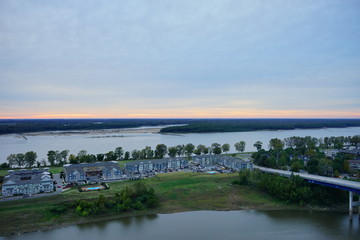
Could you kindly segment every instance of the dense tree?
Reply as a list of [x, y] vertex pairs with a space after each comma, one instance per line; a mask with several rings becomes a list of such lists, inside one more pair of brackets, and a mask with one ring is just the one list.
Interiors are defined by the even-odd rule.
[[17, 154], [10, 154], [7, 158], [8, 164], [12, 167], [13, 167], [17, 165]]
[[141, 152], [142, 151], [137, 150], [133, 150], [131, 153], [131, 155], [132, 159], [136, 160], [140, 158]]
[[178, 145], [176, 146], [177, 150], [177, 154], [179, 157], [183, 155], [184, 155], [185, 151], [185, 146], [183, 145]]
[[17, 166], [21, 167], [25, 165], [25, 155], [21, 153], [20, 153], [16, 155], [16, 162]]
[[206, 146], [201, 144], [199, 144], [196, 149], [195, 154], [198, 155], [205, 154], [205, 152]]
[[187, 143], [189, 144], [186, 144], [184, 149], [185, 151], [186, 156], [189, 157], [193, 154], [195, 147], [192, 143]]
[[96, 154], [97, 161], [104, 161], [105, 157], [105, 155], [101, 153], [100, 154]]
[[177, 147], [169, 147], [168, 150], [168, 155], [171, 157], [175, 157], [177, 153]]
[[221, 148], [222, 148], [222, 151], [228, 153], [228, 152], [230, 149], [230, 145], [226, 143], [224, 144], [223, 144]]
[[67, 158], [69, 153], [69, 150], [64, 150], [60, 152], [61, 158], [61, 162], [64, 164], [68, 163], [67, 162]]
[[24, 160], [27, 167], [31, 167], [35, 164], [37, 156], [37, 154], [35, 152], [31, 151], [27, 152], [26, 152], [24, 156]]
[[160, 158], [164, 158], [167, 153], [167, 146], [164, 144], [158, 144], [156, 147], [156, 156]]
[[146, 158], [150, 159], [154, 157], [154, 152], [151, 148], [150, 146], [146, 146], [144, 150], [145, 150], [146, 156]]
[[308, 173], [312, 174], [317, 173], [318, 173], [319, 169], [319, 160], [317, 159], [310, 159], [307, 163], [307, 169]]
[[126, 151], [124, 155], [124, 160], [129, 160], [130, 156], [130, 152], [128, 151]]
[[118, 158], [115, 152], [114, 151], [110, 151], [107, 153], [105, 153], [105, 161], [116, 161]]
[[203, 154], [208, 154], [210, 151], [210, 147], [205, 147], [203, 150]]
[[55, 158], [56, 152], [52, 150], [50, 150], [50, 152], [49, 150], [47, 154], [48, 160], [48, 161], [52, 167], [55, 163]]
[[241, 141], [239, 142], [234, 144], [235, 148], [238, 152], [244, 152], [245, 150], [246, 143], [245, 141]]
[[116, 160], [121, 161], [119, 160], [123, 160], [122, 159], [124, 152], [123, 148], [121, 147], [117, 147], [114, 152], [115, 154]]
[[253, 146], [256, 147], [257, 151], [260, 151], [262, 148], [263, 143], [260, 141], [258, 141], [254, 143]]
[[72, 164], [78, 164], [79, 162], [78, 158], [73, 154], [70, 154], [69, 157], [69, 163]]
[[221, 149], [221, 145], [218, 143], [213, 143], [211, 146], [212, 153], [217, 154], [215, 155], [220, 154], [221, 154], [222, 150]]
[[87, 151], [85, 150], [80, 150], [77, 156], [77, 161], [80, 163], [86, 162]]

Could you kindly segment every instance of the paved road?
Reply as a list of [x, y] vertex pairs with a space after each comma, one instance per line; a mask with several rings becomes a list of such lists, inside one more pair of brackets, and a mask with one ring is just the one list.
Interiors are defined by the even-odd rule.
[[327, 184], [332, 185], [348, 188], [360, 193], [360, 182], [345, 180], [337, 178], [334, 178], [321, 176], [310, 174], [304, 173], [300, 173], [288, 171], [274, 169], [270, 168], [267, 168], [256, 166], [253, 167], [256, 168], [264, 172], [272, 173], [276, 173], [280, 175], [288, 177], [293, 173], [293, 174], [301, 177], [308, 180], [313, 181], [319, 182]]

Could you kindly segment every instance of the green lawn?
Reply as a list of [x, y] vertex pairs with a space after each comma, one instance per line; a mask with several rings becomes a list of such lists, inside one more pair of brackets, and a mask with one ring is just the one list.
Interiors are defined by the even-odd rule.
[[[203, 173], [192, 173], [174, 172], [176, 173], [160, 174], [148, 179], [142, 180], [150, 187], [154, 188], [160, 199], [161, 203], [159, 208], [151, 211], [158, 213], [165, 213], [198, 210], [231, 210], [247, 208], [253, 208], [274, 207], [282, 204], [274, 198], [257, 190], [250, 186], [241, 186], [231, 185], [231, 182], [237, 178], [238, 174], [219, 174], [211, 175]], [[109, 183], [110, 190], [87, 192], [80, 192], [76, 189], [69, 190], [57, 195], [46, 197], [25, 199], [14, 201], [4, 202], [0, 202], [0, 235], [11, 233], [17, 231], [26, 231], [39, 229], [64, 223], [75, 223], [92, 220], [91, 218], [82, 218], [75, 215], [75, 211], [59, 216], [53, 216], [49, 210], [55, 206], [76, 200], [83, 199], [96, 199], [101, 193], [107, 197], [112, 197], [127, 186], [135, 181], [121, 181]], [[119, 216], [119, 213], [111, 213], [104, 217], [111, 218]], [[128, 215], [133, 213], [125, 213]]]

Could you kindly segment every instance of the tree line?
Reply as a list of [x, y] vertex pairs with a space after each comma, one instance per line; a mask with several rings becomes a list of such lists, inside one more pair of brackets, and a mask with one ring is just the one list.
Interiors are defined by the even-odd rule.
[[302, 206], [310, 204], [313, 205], [330, 205], [339, 203], [343, 203], [347, 201], [347, 192], [342, 190], [332, 188], [308, 183], [302, 178], [298, 176], [292, 175], [289, 178], [282, 176], [265, 173], [257, 170], [251, 172], [251, 171], [246, 170], [239, 173], [239, 178], [233, 182], [234, 184], [255, 186], [260, 190], [268, 193], [285, 202], [297, 204]]
[[[360, 136], [315, 138], [309, 136], [303, 137], [294, 136], [286, 138], [282, 140], [277, 138], [271, 139], [268, 146], [269, 150], [267, 151], [263, 149], [263, 142], [257, 141], [252, 145], [258, 150], [253, 155], [254, 162], [261, 166], [277, 168], [290, 166], [293, 171], [306, 170], [312, 173], [318, 173], [322, 175], [337, 174], [349, 171], [346, 160], [350, 160], [351, 156], [338, 154], [334, 161], [330, 161], [320, 149], [340, 149], [346, 146], [358, 146], [360, 143]], [[48, 164], [51, 166], [61, 166], [65, 164], [89, 163], [99, 161], [113, 161], [147, 159], [160, 159], [167, 156], [172, 157], [191, 157], [192, 155], [229, 153], [230, 149], [230, 143], [221, 144], [216, 142], [208, 146], [201, 144], [196, 146], [191, 143], [167, 147], [165, 144], [158, 144], [153, 150], [150, 145], [140, 150], [126, 151], [120, 146], [115, 149], [106, 153], [90, 154], [85, 150], [81, 150], [78, 154], [69, 154], [68, 150], [59, 151], [50, 150], [47, 154], [47, 160], [43, 159], [37, 162], [37, 154], [32, 151], [26, 153], [10, 154], [7, 158], [7, 162], [0, 165], [1, 168], [44, 166]], [[235, 149], [239, 154], [245, 151], [246, 145], [246, 141], [240, 141], [234, 144]]]
[[122, 190], [113, 197], [106, 197], [102, 194], [96, 199], [84, 199], [63, 204], [59, 206], [53, 207], [50, 211], [52, 214], [57, 215], [63, 214], [69, 211], [73, 211], [79, 216], [83, 217], [94, 216], [103, 214], [107, 212], [116, 212], [120, 213], [128, 211], [140, 210], [144, 210], [154, 208], [159, 206], [160, 200], [153, 188], [150, 188], [144, 183], [140, 181], [132, 185], [128, 186]]
[[277, 138], [269, 140], [269, 150], [265, 150], [261, 147], [257, 147], [257, 152], [252, 155], [255, 164], [266, 167], [297, 171], [304, 170], [311, 174], [317, 174], [325, 176], [338, 176], [342, 173], [351, 173], [351, 169], [349, 168], [348, 161], [354, 159], [353, 155], [341, 152], [337, 152], [334, 156], [327, 156], [324, 150], [329, 149], [342, 149], [344, 146], [358, 148], [360, 143], [360, 135], [344, 137], [334, 137], [316, 138], [308, 136], [304, 137], [290, 137], [282, 140]]
[[[150, 159], [160, 159], [167, 156], [172, 157], [191, 157], [194, 153], [195, 155], [208, 154], [215, 154], [228, 153], [230, 150], [230, 144], [226, 143], [224, 144], [214, 143], [208, 147], [202, 144], [196, 146], [191, 143], [169, 147], [164, 144], [158, 144], [154, 150], [150, 146], [146, 146], [144, 149], [138, 150], [136, 149], [130, 152], [125, 150], [121, 147], [118, 147], [114, 150], [106, 153], [94, 154], [90, 154], [85, 150], [81, 150], [77, 155], [73, 154], [69, 154], [69, 150], [58, 151], [50, 150], [47, 154], [47, 161], [44, 159], [37, 161], [37, 154], [32, 151], [26, 153], [10, 154], [7, 158], [7, 163], [1, 165], [2, 168], [21, 167], [46, 166], [48, 162], [52, 166], [61, 166], [68, 163], [72, 164], [85, 163], [89, 163], [99, 161], [118, 161], [127, 160]], [[234, 144], [235, 149], [239, 152], [244, 152], [246, 144], [244, 140]]]

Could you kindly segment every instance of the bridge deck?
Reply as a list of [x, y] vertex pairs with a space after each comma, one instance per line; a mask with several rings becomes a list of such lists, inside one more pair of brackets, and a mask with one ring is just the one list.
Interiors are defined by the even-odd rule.
[[312, 183], [329, 186], [332, 187], [349, 191], [355, 192], [360, 195], [360, 182], [358, 182], [346, 180], [335, 178], [321, 176], [303, 173], [302, 173], [280, 170], [268, 168], [256, 166], [253, 166], [263, 172], [278, 174], [282, 176], [289, 177], [290, 177], [292, 173], [305, 179], [311, 183]]

